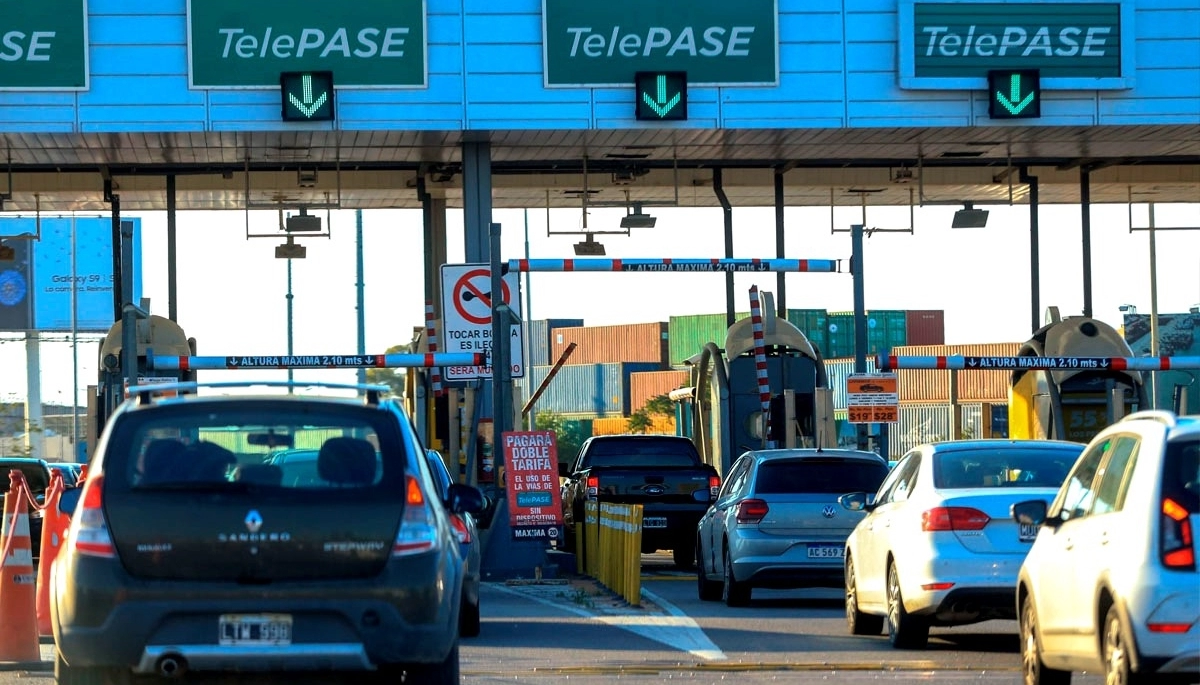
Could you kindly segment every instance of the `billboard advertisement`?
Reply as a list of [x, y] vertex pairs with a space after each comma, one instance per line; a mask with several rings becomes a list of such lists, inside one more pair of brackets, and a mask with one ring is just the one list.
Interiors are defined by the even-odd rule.
[[[14, 260], [0, 260], [0, 332], [66, 332], [74, 329], [81, 332], [107, 332], [115, 320], [113, 292], [114, 276], [112, 242], [112, 221], [110, 217], [42, 217], [39, 222], [35, 217], [15, 217], [0, 219], [0, 240], [14, 251]], [[128, 300], [135, 303], [140, 302], [142, 289], [141, 274], [140, 218], [122, 219], [132, 229], [133, 267], [133, 291]]]

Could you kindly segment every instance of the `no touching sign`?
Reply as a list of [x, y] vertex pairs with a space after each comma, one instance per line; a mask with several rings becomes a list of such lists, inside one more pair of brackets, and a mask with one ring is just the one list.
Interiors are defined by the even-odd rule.
[[[491, 354], [492, 349], [492, 311], [497, 299], [492, 292], [491, 270], [487, 264], [446, 264], [441, 267], [442, 283], [443, 349], [447, 352], [470, 352]], [[448, 382], [492, 377], [491, 366], [450, 366], [443, 368], [443, 376]], [[524, 377], [522, 331], [520, 324], [511, 326], [510, 332], [511, 378]], [[517, 318], [522, 318], [517, 273], [510, 272], [503, 277], [501, 299], [510, 307]]]

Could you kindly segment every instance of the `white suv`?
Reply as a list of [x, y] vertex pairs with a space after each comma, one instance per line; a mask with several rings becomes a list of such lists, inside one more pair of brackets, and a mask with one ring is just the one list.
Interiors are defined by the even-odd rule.
[[1037, 499], [1012, 505], [1012, 514], [1021, 526], [1041, 526], [1020, 571], [1015, 599], [1020, 625], [1024, 683], [1028, 685], [1069, 684], [1072, 671], [1103, 671], [1109, 685], [1200, 681], [1200, 575], [1197, 571], [1196, 531], [1200, 526], [1200, 416], [1180, 417], [1162, 410], [1134, 413], [1100, 432], [1082, 453], [1051, 505]]

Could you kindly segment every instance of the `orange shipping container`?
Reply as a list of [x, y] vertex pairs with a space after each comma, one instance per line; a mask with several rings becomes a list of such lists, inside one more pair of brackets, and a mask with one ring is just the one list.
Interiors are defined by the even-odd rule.
[[[948, 402], [950, 398], [950, 373], [957, 373], [957, 402], [1007, 402], [1012, 372], [997, 370], [962, 370], [954, 371], [930, 369], [902, 369], [897, 371], [899, 386], [899, 398], [901, 402]], [[1016, 356], [1021, 343], [995, 343], [988, 344], [928, 345], [893, 347], [892, 354], [896, 356]]]
[[557, 359], [573, 341], [577, 346], [570, 359], [570, 364], [586, 364], [627, 362], [650, 362], [666, 366], [668, 362], [668, 325], [665, 321], [652, 323], [555, 328], [551, 333], [551, 359]]
[[690, 373], [686, 370], [671, 370], [667, 371], [635, 372], [630, 374], [630, 410], [635, 412], [643, 408], [650, 399], [688, 385], [690, 378]]
[[[612, 435], [629, 433], [629, 419], [624, 417], [602, 417], [594, 419], [592, 427], [592, 435]], [[645, 430], [645, 434], [675, 434], [675, 420], [673, 416], [656, 415], [651, 417], [651, 426]]]

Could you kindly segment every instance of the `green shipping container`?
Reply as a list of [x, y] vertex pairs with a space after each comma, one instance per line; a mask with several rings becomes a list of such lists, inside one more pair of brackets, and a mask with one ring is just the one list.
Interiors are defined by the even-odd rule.
[[828, 315], [825, 309], [788, 309], [786, 313], [787, 320], [798, 328], [818, 350], [823, 358], [830, 356], [827, 351], [828, 343]]
[[[671, 316], [668, 322], [668, 344], [670, 365], [681, 365], [689, 358], [700, 353], [706, 343], [711, 342], [723, 348], [727, 330], [726, 314], [706, 314]], [[736, 313], [736, 319], [741, 319], [749, 316], [749, 312]]]
[[[907, 344], [907, 331], [906, 312], [902, 310], [868, 310], [866, 314], [867, 322], [867, 345], [866, 356], [870, 357], [880, 353], [884, 350]], [[824, 356], [830, 358], [855, 356], [854, 342], [855, 337], [853, 312], [836, 312], [828, 314], [829, 350]]]

